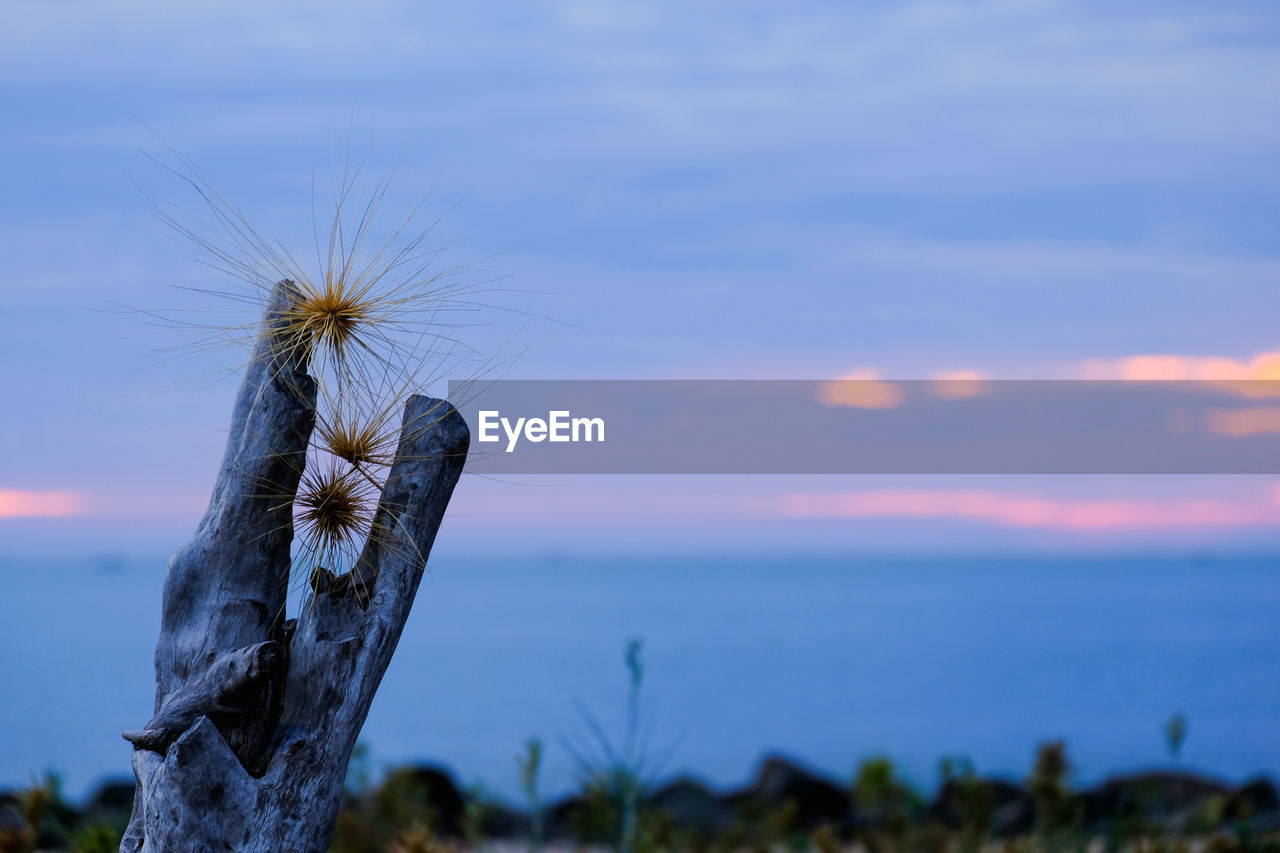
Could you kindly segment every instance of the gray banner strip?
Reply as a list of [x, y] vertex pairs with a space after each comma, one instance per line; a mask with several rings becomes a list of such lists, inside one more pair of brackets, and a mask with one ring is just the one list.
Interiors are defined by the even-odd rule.
[[449, 382], [449, 396], [472, 428], [469, 472], [494, 474], [1280, 474], [1280, 381], [868, 380], [819, 381], [671, 380], [510, 380]]

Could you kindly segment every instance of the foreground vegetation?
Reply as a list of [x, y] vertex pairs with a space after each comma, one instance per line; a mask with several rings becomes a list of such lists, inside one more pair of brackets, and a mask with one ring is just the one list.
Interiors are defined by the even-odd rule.
[[[718, 792], [686, 776], [654, 786], [627, 777], [625, 767], [600, 767], [573, 796], [543, 806], [536, 787], [541, 745], [531, 742], [517, 767], [528, 802], [520, 809], [459, 789], [447, 771], [437, 767], [405, 767], [394, 770], [376, 785], [354, 772], [330, 853], [451, 853], [457, 851], [613, 850], [618, 851], [869, 851], [1143, 851], [1280, 851], [1280, 798], [1272, 781], [1259, 778], [1238, 787], [1186, 771], [1156, 771], [1111, 778], [1096, 787], [1078, 790], [1069, 786], [1070, 765], [1062, 742], [1041, 744], [1027, 779], [1016, 781], [980, 777], [965, 760], [943, 760], [939, 788], [928, 798], [903, 781], [889, 758], [865, 760], [846, 784], [824, 777], [776, 756], [763, 761], [754, 779], [742, 789]], [[26, 791], [0, 794], [0, 853], [64, 850], [98, 853], [116, 850], [131, 808], [132, 782], [107, 783], [79, 809], [62, 798], [56, 777], [48, 777]]]
[[[1071, 763], [1062, 740], [1040, 744], [1024, 780], [981, 777], [966, 758], [944, 758], [939, 764], [939, 783], [931, 798], [907, 784], [887, 756], [866, 758], [847, 781], [826, 778], [782, 757], [766, 757], [753, 780], [743, 788], [718, 792], [688, 776], [658, 782], [663, 759], [651, 753], [641, 694], [644, 677], [641, 640], [631, 640], [624, 653], [628, 684], [624, 730], [617, 741], [583, 708], [581, 736], [564, 743], [576, 761], [579, 791], [547, 804], [540, 789], [543, 743], [530, 739], [514, 764], [525, 802], [518, 808], [460, 788], [446, 769], [432, 766], [397, 767], [375, 785], [364, 745], [353, 752], [330, 853], [500, 853], [587, 850], [646, 853], [665, 851], [864, 851], [868, 853], [1019, 851], [1108, 851], [1216, 853], [1231, 851], [1280, 851], [1280, 795], [1272, 781], [1261, 777], [1237, 786], [1181, 769], [1115, 776], [1092, 788], [1073, 788]], [[0, 853], [64, 850], [97, 853], [117, 850], [133, 805], [134, 781], [106, 782], [81, 809], [65, 801], [57, 776], [49, 775], [24, 792], [0, 792]], [[1176, 762], [1187, 733], [1187, 721], [1178, 713], [1164, 725], [1165, 744]]]

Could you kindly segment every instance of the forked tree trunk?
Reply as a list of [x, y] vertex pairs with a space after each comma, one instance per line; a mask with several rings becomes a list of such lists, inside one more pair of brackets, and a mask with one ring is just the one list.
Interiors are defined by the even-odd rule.
[[276, 853], [321, 853], [330, 843], [351, 751], [410, 611], [430, 549], [465, 460], [470, 436], [465, 422], [447, 402], [419, 396], [408, 399], [398, 450], [383, 490], [375, 526], [388, 534], [370, 538], [360, 559], [362, 596], [351, 583], [321, 583], [296, 620], [284, 618], [290, 571], [292, 508], [315, 418], [316, 383], [306, 374], [305, 356], [282, 346], [282, 313], [298, 295], [290, 282], [276, 286], [236, 402], [225, 456], [210, 504], [195, 536], [171, 560], [164, 585], [162, 625], [156, 652], [156, 716], [142, 729], [125, 735], [134, 745], [135, 805], [121, 851], [258, 851]]

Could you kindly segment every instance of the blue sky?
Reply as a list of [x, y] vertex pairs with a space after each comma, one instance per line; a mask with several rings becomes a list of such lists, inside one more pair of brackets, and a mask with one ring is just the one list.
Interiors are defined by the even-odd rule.
[[[0, 360], [6, 404], [0, 415], [0, 492], [78, 494], [81, 510], [61, 518], [0, 517], [0, 549], [147, 549], [180, 543], [199, 516], [221, 449], [234, 381], [235, 351], [174, 359], [153, 351], [183, 345], [183, 336], [115, 303], [169, 314], [236, 305], [171, 289], [171, 284], [235, 291], [236, 282], [195, 262], [192, 250], [147, 213], [148, 201], [195, 216], [199, 199], [149, 158], [172, 163], [160, 140], [192, 160], [264, 232], [307, 250], [313, 201], [336, 188], [343, 164], [370, 151], [369, 178], [394, 174], [386, 222], [434, 182], [426, 217], [449, 211], [432, 236], [480, 282], [499, 276], [461, 336], [483, 356], [520, 354], [505, 374], [520, 377], [826, 378], [870, 371], [899, 379], [965, 370], [992, 376], [1059, 377], [1149, 354], [1256, 367], [1279, 349], [1280, 17], [1272, 3], [933, 2], [903, 3], [392, 3], [231, 3], [32, 3], [9, 15], [0, 38], [0, 105], [9, 119], [0, 146], [5, 191], [0, 200]], [[1064, 502], [1135, 501], [1157, 512], [1170, 501], [1215, 500], [1252, 512], [1276, 505], [1274, 482], [1258, 479], [968, 481], [567, 479], [529, 484], [468, 479], [458, 490], [454, 545], [492, 544], [491, 524], [532, 547], [604, 547], [650, 540], [634, 522], [664, 531], [663, 542], [710, 549], [745, 542], [790, 547], [986, 544], [1080, 545], [1074, 534], [949, 517], [798, 519], [770, 511], [792, 492], [971, 491]], [[1179, 531], [1178, 544], [1269, 544], [1273, 526], [1255, 523]], [[1160, 525], [1105, 535], [1092, 544], [1133, 546], [1169, 535]], [[251, 316], [216, 312], [210, 322], [247, 322]]]

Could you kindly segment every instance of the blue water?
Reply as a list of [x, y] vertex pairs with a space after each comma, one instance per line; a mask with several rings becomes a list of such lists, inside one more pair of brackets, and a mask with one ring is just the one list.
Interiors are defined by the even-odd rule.
[[[427, 759], [452, 765], [463, 781], [509, 797], [517, 791], [514, 756], [530, 735], [547, 741], [545, 785], [554, 792], [570, 786], [574, 764], [562, 741], [584, 733], [580, 705], [621, 739], [627, 683], [622, 650], [631, 636], [645, 639], [642, 710], [651, 728], [650, 755], [667, 754], [665, 772], [691, 771], [718, 785], [743, 783], [765, 750], [783, 751], [843, 779], [868, 754], [887, 753], [923, 788], [935, 783], [938, 757], [966, 753], [981, 771], [1024, 777], [1037, 741], [1065, 737], [1081, 783], [1118, 771], [1168, 763], [1161, 725], [1177, 711], [1190, 723], [1181, 763], [1237, 780], [1260, 771], [1280, 775], [1280, 558], [1123, 557], [630, 559], [441, 560], [434, 564], [363, 732], [375, 764]], [[145, 721], [151, 712], [153, 654], [164, 560], [114, 559], [73, 563], [0, 561], [0, 660], [5, 681], [0, 707], [0, 785], [24, 784], [45, 767], [60, 771], [75, 796], [107, 774], [128, 774], [129, 750], [118, 734]]]

